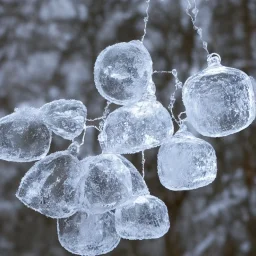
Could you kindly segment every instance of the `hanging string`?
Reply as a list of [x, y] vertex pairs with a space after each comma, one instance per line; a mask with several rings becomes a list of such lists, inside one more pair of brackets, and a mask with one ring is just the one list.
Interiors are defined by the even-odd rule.
[[86, 130], [88, 128], [94, 128], [99, 131], [101, 131], [98, 127], [93, 125], [88, 125], [90, 126], [86, 126]]
[[145, 157], [144, 151], [141, 152], [142, 156], [142, 162], [141, 160], [142, 166], [142, 177], [145, 178], [145, 160], [146, 162]]
[[105, 121], [110, 111], [109, 107], [111, 103], [112, 102], [107, 101], [107, 103], [104, 109], [103, 115], [101, 120], [102, 120], [99, 125], [99, 130], [102, 131]]
[[87, 126], [85, 125], [84, 124], [83, 134], [81, 142], [79, 145], [81, 147], [83, 144], [84, 146], [86, 132], [87, 128], [94, 128], [99, 131], [101, 130], [96, 126], [92, 125]]
[[146, 10], [146, 16], [144, 18], [144, 33], [141, 39], [142, 44], [143, 42], [147, 32], [147, 26], [149, 19], [149, 13], [150, 1], [152, 0], [146, 0], [147, 5]]
[[192, 0], [187, 0], [187, 5], [186, 12], [187, 14], [191, 19], [193, 25], [193, 29], [196, 31], [199, 36], [200, 40], [201, 41], [203, 45], [203, 49], [207, 52], [207, 55], [209, 55], [208, 47], [208, 43], [207, 42], [203, 40], [202, 30], [203, 29], [197, 26], [196, 25], [196, 19], [199, 12], [199, 10], [197, 8], [196, 0], [193, 0], [193, 5], [191, 2]]
[[107, 116], [109, 112], [109, 107], [111, 103], [112, 102], [107, 101], [107, 103], [104, 109], [103, 114], [101, 117], [99, 117], [92, 119], [86, 119], [86, 121], [91, 121], [91, 122], [105, 119]]
[[86, 131], [86, 124], [84, 124], [83, 133], [82, 140], [80, 144], [81, 147], [83, 144], [84, 144]]
[[161, 73], [172, 74], [174, 76], [175, 80], [175, 89], [173, 93], [171, 94], [170, 98], [170, 102], [168, 107], [169, 111], [170, 109], [171, 115], [173, 119], [179, 126], [181, 125], [183, 121], [182, 122], [181, 116], [186, 112], [182, 112], [178, 115], [178, 119], [177, 120], [173, 112], [175, 101], [176, 103], [176, 98], [175, 96], [177, 91], [182, 88], [182, 83], [178, 78], [178, 74], [176, 69], [171, 70], [173, 71], [154, 71], [153, 74], [156, 73]]

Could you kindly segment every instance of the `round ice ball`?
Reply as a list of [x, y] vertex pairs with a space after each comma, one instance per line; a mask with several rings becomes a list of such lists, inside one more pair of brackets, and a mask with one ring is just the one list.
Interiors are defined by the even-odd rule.
[[189, 121], [200, 134], [211, 137], [220, 137], [229, 135], [241, 131], [250, 125], [255, 118], [255, 97], [252, 83], [250, 78], [243, 72], [237, 69], [223, 66], [220, 63], [220, 57], [217, 55], [211, 55], [208, 60], [208, 68], [189, 78], [185, 83], [183, 89], [183, 101], [186, 108], [186, 113]]
[[117, 234], [115, 228], [115, 219], [113, 213], [106, 213], [98, 215], [90, 215], [84, 212], [78, 212], [71, 217], [67, 218], [58, 219], [57, 224], [58, 238], [61, 245], [68, 251], [74, 254], [90, 256], [105, 254], [113, 250], [120, 242], [120, 238]]
[[79, 208], [93, 214], [98, 214], [106, 212], [114, 209], [126, 201], [133, 196], [132, 181], [131, 173], [129, 167], [123, 162], [122, 158], [113, 154], [99, 154], [101, 155], [88, 157], [81, 161], [81, 165], [83, 170], [83, 176], [80, 181], [78, 187]]
[[164, 144], [160, 147], [158, 155], [158, 173], [161, 184], [168, 189], [176, 191], [181, 190], [189, 190], [194, 189], [208, 185], [216, 178], [217, 168], [217, 160], [215, 151], [211, 145], [207, 142], [194, 136], [185, 129], [184, 128], [180, 130]]
[[148, 83], [151, 79], [152, 73], [152, 62], [150, 54], [140, 41], [133, 41], [126, 43], [122, 42], [108, 47], [100, 53], [96, 61], [94, 69], [94, 77], [96, 88], [103, 97], [109, 101], [119, 105], [127, 105], [139, 101], [147, 90]]

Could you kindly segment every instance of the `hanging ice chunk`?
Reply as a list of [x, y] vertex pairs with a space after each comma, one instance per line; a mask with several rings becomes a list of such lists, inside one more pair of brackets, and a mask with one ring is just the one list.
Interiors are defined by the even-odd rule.
[[169, 141], [160, 147], [158, 155], [158, 173], [161, 184], [168, 189], [173, 190], [189, 190], [194, 189], [208, 185], [216, 178], [217, 168], [217, 161], [214, 149], [210, 144], [203, 140], [195, 137], [190, 133], [189, 133], [184, 125]]
[[43, 115], [43, 119], [50, 129], [56, 134], [66, 139], [71, 140], [75, 138], [81, 134], [84, 128], [85, 122], [87, 115], [87, 110], [81, 101], [60, 99], [43, 105], [40, 109]]
[[117, 155], [122, 161], [125, 166], [129, 169], [131, 175], [132, 189], [132, 197], [128, 200], [132, 200], [142, 195], [148, 195], [149, 193], [149, 191], [144, 179], [143, 178], [141, 175], [131, 162], [124, 157], [120, 155]]
[[170, 225], [168, 213], [167, 208], [163, 201], [153, 196], [147, 195], [138, 197], [135, 201], [128, 204], [120, 208], [116, 209], [115, 215], [116, 227], [117, 232], [122, 238], [132, 240], [155, 239], [161, 237], [169, 231]]
[[131, 104], [140, 100], [147, 89], [147, 85], [151, 78], [153, 72], [152, 67], [152, 62], [150, 54], [141, 42], [142, 41], [132, 41], [127, 43], [119, 43], [108, 47], [100, 53], [96, 61], [94, 69], [94, 78], [96, 87], [101, 95], [107, 100], [116, 104], [123, 105]]
[[252, 83], [249, 77], [243, 72], [237, 69], [227, 67], [220, 65], [220, 57], [217, 55], [211, 54], [208, 59], [208, 68], [189, 78], [186, 82], [183, 88], [183, 101], [186, 108], [186, 113], [189, 121], [199, 133], [205, 136], [214, 137], [221, 137], [241, 131], [250, 125], [255, 118], [255, 97]]
[[144, 101], [141, 101], [129, 106], [122, 107], [109, 114], [104, 124], [103, 130], [99, 136], [99, 140], [103, 152], [121, 154], [134, 153], [158, 146], [164, 142], [167, 138], [173, 134], [173, 124], [169, 113], [158, 101], [152, 100], [148, 100]]
[[27, 172], [23, 178], [16, 194], [17, 198], [27, 206], [51, 218], [61, 218], [68, 217], [75, 213], [77, 209], [77, 205], [76, 190], [82, 174], [81, 166], [79, 160], [75, 157], [68, 151], [57, 152], [50, 155], [38, 162]]
[[81, 209], [88, 211], [91, 213], [103, 213], [115, 209], [119, 205], [123, 203], [129, 199], [132, 195], [132, 184], [130, 171], [128, 167], [124, 164], [122, 159], [116, 155], [110, 154], [101, 154], [101, 155], [89, 157], [84, 159], [81, 163], [83, 169], [84, 175], [79, 183], [78, 195]]
[[0, 159], [2, 160], [18, 162], [28, 162], [38, 160], [46, 156], [49, 150], [51, 141], [51, 133], [45, 124], [43, 123], [37, 110], [33, 108], [26, 108], [22, 109], [17, 109], [15, 113], [11, 114], [0, 119]]
[[60, 244], [68, 251], [74, 254], [90, 256], [105, 254], [113, 250], [120, 242], [120, 238], [117, 234], [115, 228], [115, 222], [114, 215], [110, 213], [105, 213], [101, 215], [89, 215], [84, 212], [78, 212], [70, 217], [66, 219], [60, 219], [57, 221], [58, 237]]

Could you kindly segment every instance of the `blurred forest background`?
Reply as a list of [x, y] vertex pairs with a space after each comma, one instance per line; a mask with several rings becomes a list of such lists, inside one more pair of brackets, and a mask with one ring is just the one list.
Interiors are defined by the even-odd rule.
[[[81, 100], [88, 107], [89, 119], [101, 116], [106, 102], [96, 91], [93, 79], [93, 67], [97, 56], [106, 46], [119, 42], [140, 39], [143, 33], [146, 2], [143, 0], [0, 0], [0, 118], [12, 112], [14, 108], [26, 105], [39, 107], [45, 103], [60, 98]], [[254, 122], [249, 128], [237, 134], [223, 138], [208, 140], [216, 148], [218, 160], [218, 175], [216, 181], [207, 187], [187, 192], [174, 192], [166, 190], [160, 183], [157, 176], [156, 161], [157, 149], [146, 151], [146, 181], [152, 194], [161, 198], [168, 207], [171, 220], [171, 229], [162, 239], [146, 241], [133, 241], [123, 240], [115, 250], [107, 255], [119, 256], [225, 256], [256, 255], [256, 135]], [[0, 256], [65, 256], [71, 254], [62, 249], [57, 240], [55, 220], [47, 218], [25, 207], [14, 197], [21, 178], [32, 164], [0, 162]], [[199, 16], [196, 24], [203, 28], [204, 39], [209, 42], [209, 50], [220, 54], [224, 65], [241, 69], [251, 75], [256, 77], [256, 0], [198, 0]], [[145, 44], [151, 54], [154, 64], [154, 70], [170, 70], [176, 68], [182, 81], [206, 66], [206, 53], [185, 12], [186, 0], [151, 0], [150, 16]], [[169, 101], [169, 97], [174, 87], [174, 78], [167, 74], [154, 74], [158, 98], [167, 108]], [[80, 157], [97, 154], [101, 152], [97, 141], [98, 131], [91, 128], [87, 132], [85, 144], [81, 150]], [[69, 142], [55, 136], [50, 152], [66, 149]], [[141, 154], [136, 154], [128, 157], [141, 171]], [[183, 110], [181, 99], [179, 94], [175, 110], [176, 114]]]

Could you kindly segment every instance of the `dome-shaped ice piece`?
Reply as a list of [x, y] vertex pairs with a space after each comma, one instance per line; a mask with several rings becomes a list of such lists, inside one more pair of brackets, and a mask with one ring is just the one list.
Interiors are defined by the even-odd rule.
[[131, 174], [129, 168], [124, 164], [122, 159], [116, 155], [110, 154], [101, 154], [101, 155], [89, 157], [85, 158], [81, 163], [83, 170], [83, 176], [79, 184], [78, 192], [79, 202], [81, 209], [91, 213], [103, 213], [115, 209], [119, 205], [128, 200], [132, 195], [132, 185]]
[[187, 131], [184, 125], [176, 134], [160, 147], [158, 155], [158, 173], [161, 184], [169, 190], [189, 190], [194, 189], [208, 185], [216, 178], [217, 168], [217, 161], [214, 149], [209, 143], [201, 139], [195, 137]]
[[173, 134], [173, 125], [170, 114], [168, 112], [158, 101], [152, 100], [148, 100], [144, 101], [141, 101], [129, 106], [125, 106], [118, 109], [109, 114], [104, 124], [103, 130], [99, 136], [99, 140], [102, 150], [107, 153], [128, 154], [146, 150], [161, 145], [167, 138]]
[[81, 101], [60, 99], [61, 100], [56, 100], [51, 102], [44, 105], [40, 108], [44, 121], [51, 130], [56, 134], [66, 139], [71, 140], [79, 136], [82, 132], [84, 128], [87, 115], [87, 109]]
[[0, 119], [0, 159], [2, 160], [18, 162], [29, 162], [33, 161], [38, 160], [46, 156], [49, 150], [52, 137], [51, 138], [51, 133], [40, 117], [37, 110], [33, 108], [25, 108], [23, 109], [17, 109], [15, 113], [11, 114]]
[[223, 66], [220, 63], [220, 57], [217, 55], [211, 55], [208, 59], [208, 68], [189, 78], [185, 83], [183, 90], [183, 101], [186, 108], [186, 113], [189, 121], [199, 133], [205, 136], [214, 137], [221, 137], [241, 131], [250, 125], [255, 118], [255, 97], [252, 83], [249, 77], [243, 72], [237, 69]]
[[113, 250], [120, 242], [120, 238], [117, 234], [115, 228], [115, 221], [113, 213], [105, 213], [101, 215], [89, 215], [86, 213], [78, 212], [71, 217], [64, 219], [59, 219], [57, 223], [58, 234], [58, 238], [60, 243], [65, 249], [74, 254], [90, 256], [105, 254]]
[[56, 152], [46, 157], [38, 162], [27, 172], [23, 178], [16, 194], [18, 199], [27, 206], [51, 218], [62, 218], [72, 216], [76, 211], [78, 202], [76, 196], [77, 186], [82, 174], [81, 166], [79, 160], [75, 157], [68, 151]]
[[169, 231], [170, 225], [167, 207], [164, 202], [153, 196], [147, 195], [145, 196], [140, 196], [134, 201], [119, 208], [117, 208], [115, 213], [116, 229], [117, 232], [122, 238], [132, 240], [155, 239], [161, 237]]
[[94, 69], [94, 78], [96, 87], [101, 95], [110, 102], [121, 105], [125, 105], [133, 103], [140, 100], [146, 91], [149, 80], [150, 81], [152, 74], [152, 62], [150, 54], [140, 41], [132, 41], [127, 43], [119, 43], [108, 47], [100, 53], [96, 61]]

